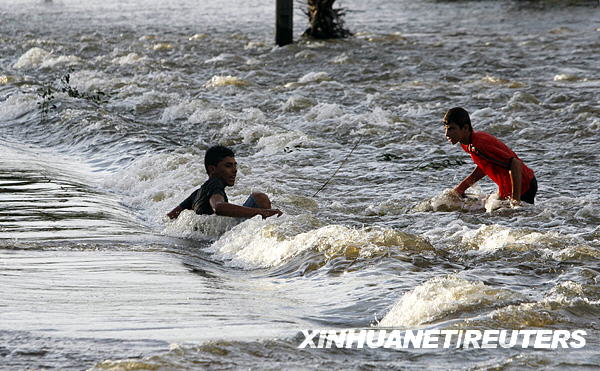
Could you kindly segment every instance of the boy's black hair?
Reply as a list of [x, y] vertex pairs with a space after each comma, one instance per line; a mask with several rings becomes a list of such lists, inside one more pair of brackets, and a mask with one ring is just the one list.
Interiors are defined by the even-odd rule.
[[219, 162], [223, 160], [226, 157], [235, 157], [234, 153], [231, 149], [220, 145], [210, 147], [206, 152], [204, 160], [205, 168], [208, 174], [208, 166], [212, 165], [213, 166], [217, 166]]
[[472, 128], [470, 117], [468, 113], [464, 108], [460, 107], [455, 107], [448, 110], [445, 115], [443, 119], [443, 124], [448, 125], [454, 122], [459, 128], [463, 128], [466, 124], [471, 132]]

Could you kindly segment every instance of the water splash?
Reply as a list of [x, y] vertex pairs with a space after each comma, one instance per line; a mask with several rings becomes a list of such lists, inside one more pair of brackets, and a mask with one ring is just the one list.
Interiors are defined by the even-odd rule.
[[437, 277], [429, 280], [403, 295], [377, 325], [383, 327], [407, 327], [423, 325], [458, 316], [462, 316], [471, 311], [480, 311], [487, 307], [492, 307], [522, 299], [521, 295], [510, 290], [487, 286], [482, 282], [469, 281], [457, 276], [452, 275], [443, 277]]

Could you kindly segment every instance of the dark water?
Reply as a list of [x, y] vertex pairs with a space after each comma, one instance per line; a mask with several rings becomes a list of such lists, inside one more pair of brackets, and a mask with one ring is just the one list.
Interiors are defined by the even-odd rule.
[[[0, 265], [0, 362], [5, 369], [177, 370], [203, 368], [226, 369], [394, 369], [413, 368], [456, 369], [591, 368], [599, 363], [600, 267], [599, 158], [600, 17], [597, 2], [523, 2], [345, 1], [347, 25], [356, 35], [346, 41], [301, 41], [281, 49], [273, 46], [273, 4], [256, 1], [183, 1], [80, 2], [0, 1]], [[366, 328], [378, 325], [403, 329], [585, 329], [590, 334], [583, 349], [472, 349], [466, 350], [298, 349], [304, 328]], [[541, 186], [535, 206], [487, 211], [482, 199], [496, 190], [490, 180], [481, 181], [468, 202], [457, 202], [445, 194], [474, 168], [465, 152], [446, 143], [440, 120], [447, 108], [463, 105], [471, 113], [475, 128], [493, 133], [511, 147], [535, 172]], [[236, 186], [227, 190], [231, 202], [241, 203], [253, 189], [264, 191], [285, 214], [283, 218], [242, 222], [184, 212], [176, 222], [165, 220], [164, 214], [206, 180], [202, 160], [206, 148], [216, 142], [233, 147], [240, 167]], [[45, 100], [39, 88], [61, 89], [65, 75], [78, 94], [57, 93]], [[301, 2], [295, 2], [296, 40], [306, 25]], [[356, 145], [351, 157], [324, 190], [314, 196]]]

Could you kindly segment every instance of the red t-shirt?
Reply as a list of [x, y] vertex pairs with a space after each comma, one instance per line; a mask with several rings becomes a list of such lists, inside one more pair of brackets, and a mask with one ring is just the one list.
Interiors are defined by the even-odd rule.
[[534, 172], [524, 164], [512, 150], [502, 142], [492, 135], [481, 131], [472, 131], [471, 138], [471, 144], [467, 145], [461, 144], [464, 151], [470, 154], [475, 164], [483, 170], [485, 174], [489, 177], [498, 185], [500, 198], [508, 198], [512, 193], [512, 184], [509, 172], [511, 159], [515, 158], [522, 162], [522, 185], [521, 194], [526, 193], [534, 176]]

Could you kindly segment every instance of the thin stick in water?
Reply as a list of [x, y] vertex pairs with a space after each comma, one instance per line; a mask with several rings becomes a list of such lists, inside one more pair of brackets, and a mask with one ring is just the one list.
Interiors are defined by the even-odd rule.
[[333, 174], [330, 178], [328, 178], [326, 182], [314, 193], [312, 197], [315, 197], [320, 191], [324, 189], [327, 185], [335, 176], [342, 167], [347, 161], [351, 155], [358, 146], [362, 140], [362, 136], [361, 135], [356, 143], [352, 149]]

